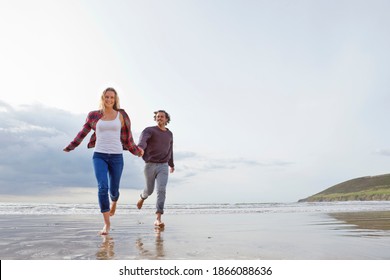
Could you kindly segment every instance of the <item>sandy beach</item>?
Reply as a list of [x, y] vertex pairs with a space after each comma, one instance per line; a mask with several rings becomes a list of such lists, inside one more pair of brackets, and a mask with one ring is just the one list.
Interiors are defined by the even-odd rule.
[[103, 237], [97, 234], [102, 227], [100, 215], [0, 215], [0, 259], [5, 260], [127, 260], [236, 260], [251, 260], [255, 259], [272, 260], [390, 260], [390, 211], [371, 212], [333, 213], [239, 213], [217, 214], [185, 214], [165, 215], [164, 219], [166, 226], [164, 230], [158, 230], [153, 227], [154, 216], [149, 213], [134, 215], [119, 214], [112, 218], [112, 230], [109, 236]]

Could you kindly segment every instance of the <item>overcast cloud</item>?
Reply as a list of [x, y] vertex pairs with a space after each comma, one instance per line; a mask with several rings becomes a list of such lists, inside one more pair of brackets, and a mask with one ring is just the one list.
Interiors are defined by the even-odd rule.
[[[95, 179], [91, 160], [93, 149], [87, 149], [87, 144], [92, 131], [77, 148], [69, 153], [65, 153], [61, 150], [74, 138], [84, 122], [86, 116], [70, 113], [60, 109], [52, 108], [39, 104], [21, 106], [20, 108], [15, 108], [3, 101], [0, 101], [0, 117], [2, 121], [0, 125], [0, 152], [1, 156], [0, 169], [1, 176], [0, 185], [0, 194], [23, 195], [43, 195], [47, 192], [55, 192], [65, 188], [96, 188]], [[185, 184], [188, 178], [204, 172], [212, 172], [216, 170], [234, 169], [242, 165], [264, 165], [254, 160], [244, 159], [210, 159], [192, 152], [178, 150], [175, 154], [175, 160], [178, 164], [178, 176], [171, 177], [170, 184], [176, 185]], [[143, 161], [130, 153], [125, 151], [125, 167], [121, 184], [125, 188], [136, 189], [140, 190], [144, 186], [143, 167]], [[135, 141], [138, 141], [139, 132], [133, 131]], [[283, 165], [286, 163], [267, 163], [266, 165]]]
[[[80, 1], [19, 0], [15, 1], [0, 1], [0, 73], [2, 88], [0, 95], [0, 198], [5, 201], [41, 196], [43, 202], [47, 193], [58, 198], [92, 197], [96, 202], [96, 186], [91, 160], [93, 151], [86, 148], [88, 138], [74, 151], [65, 154], [61, 149], [72, 140], [80, 129], [88, 112], [97, 109], [101, 92], [109, 85], [117, 89], [122, 106], [130, 115], [135, 140], [145, 127], [153, 125], [153, 111], [164, 108], [172, 117], [169, 127], [173, 133], [176, 170], [169, 178], [167, 203], [205, 202], [273, 202], [296, 201], [351, 178], [390, 173], [390, 132], [388, 128], [390, 96], [390, 35], [390, 2], [385, 0], [295, 1], [210, 0]], [[129, 200], [135, 201], [144, 184], [143, 160], [125, 152], [125, 169], [121, 186]]]

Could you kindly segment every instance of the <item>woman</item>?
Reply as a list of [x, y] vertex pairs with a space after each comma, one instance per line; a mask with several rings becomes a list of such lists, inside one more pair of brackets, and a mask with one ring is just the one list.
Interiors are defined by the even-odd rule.
[[[123, 157], [123, 150], [128, 150], [133, 154], [137, 156], [143, 156], [143, 150], [134, 143], [131, 131], [131, 124], [130, 119], [126, 112], [120, 108], [118, 95], [114, 88], [108, 88], [101, 94], [100, 106], [99, 110], [90, 112], [82, 129], [68, 146], [63, 149], [66, 153], [77, 147], [92, 129], [94, 132], [88, 144], [88, 148], [94, 148], [93, 160], [93, 164], [98, 186], [98, 196], [100, 209], [104, 220], [104, 226], [100, 234], [107, 235], [110, 229], [110, 216], [115, 215], [116, 206], [119, 196], [119, 186], [124, 164]], [[111, 199], [111, 208], [110, 203], [109, 194]]]

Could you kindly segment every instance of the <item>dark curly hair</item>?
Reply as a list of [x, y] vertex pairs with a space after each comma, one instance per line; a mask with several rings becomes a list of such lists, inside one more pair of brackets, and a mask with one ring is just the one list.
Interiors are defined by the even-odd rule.
[[155, 111], [154, 114], [154, 119], [156, 122], [156, 117], [158, 113], [164, 113], [166, 117], [167, 121], [166, 123], [167, 125], [170, 121], [170, 115], [164, 110], [157, 110], [159, 111]]

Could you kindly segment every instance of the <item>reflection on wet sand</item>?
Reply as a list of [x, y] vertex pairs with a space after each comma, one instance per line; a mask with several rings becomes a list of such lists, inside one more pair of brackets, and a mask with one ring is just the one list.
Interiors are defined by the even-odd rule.
[[390, 211], [372, 211], [370, 212], [356, 212], [334, 213], [329, 213], [330, 216], [345, 223], [353, 225], [358, 229], [375, 230], [383, 230], [385, 231], [390, 230]]
[[114, 243], [113, 238], [109, 235], [102, 235], [102, 242], [97, 253], [96, 254], [96, 259], [101, 260], [107, 260], [114, 259], [115, 255], [114, 248]]
[[142, 258], [151, 259], [157, 259], [162, 258], [165, 256], [163, 244], [163, 239], [160, 234], [164, 231], [164, 228], [155, 228], [155, 246], [154, 250], [151, 250], [147, 249], [142, 241], [142, 238], [138, 238], [136, 242], [136, 245], [139, 251]]

